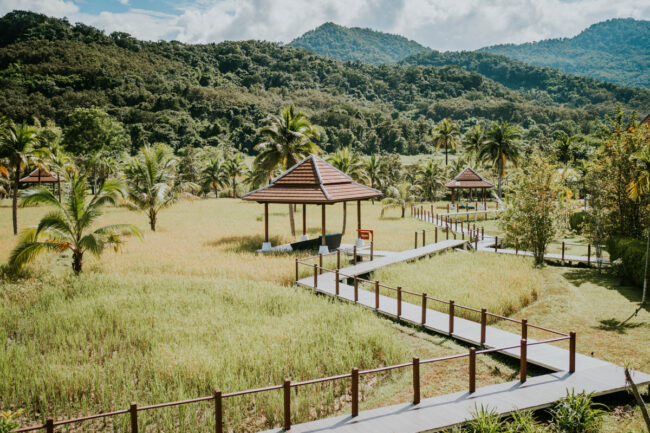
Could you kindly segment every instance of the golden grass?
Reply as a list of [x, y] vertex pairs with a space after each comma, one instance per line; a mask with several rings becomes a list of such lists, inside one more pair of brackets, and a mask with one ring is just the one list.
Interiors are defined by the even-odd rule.
[[[414, 262], [397, 264], [379, 270], [373, 274], [372, 278], [393, 287], [400, 285], [405, 290], [417, 293], [425, 293], [429, 296], [447, 301], [453, 299], [456, 303], [475, 308], [484, 308], [493, 313], [508, 316], [534, 301], [543, 289], [545, 269], [531, 269], [531, 262], [528, 258], [479, 252], [470, 253], [460, 252], [450, 252]], [[432, 301], [429, 307], [447, 312], [447, 306]], [[403, 300], [419, 304], [420, 300], [406, 294]], [[458, 315], [468, 316], [465, 310], [457, 309]], [[469, 317], [476, 319], [472, 313]]]

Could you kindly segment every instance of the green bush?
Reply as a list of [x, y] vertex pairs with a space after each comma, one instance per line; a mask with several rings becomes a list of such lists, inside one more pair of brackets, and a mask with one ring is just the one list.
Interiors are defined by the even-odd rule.
[[619, 277], [626, 283], [634, 285], [638, 287], [642, 287], [643, 283], [645, 264], [646, 243], [640, 240], [628, 238], [612, 238], [607, 243], [607, 248], [609, 252], [611, 261]]
[[569, 223], [571, 230], [572, 230], [578, 233], [581, 233], [584, 224], [588, 215], [588, 213], [584, 211], [580, 211], [574, 213], [570, 216]]
[[554, 431], [561, 433], [599, 433], [602, 417], [605, 412], [600, 409], [606, 406], [592, 402], [592, 394], [581, 393], [575, 394], [573, 390], [571, 392], [567, 391], [567, 398], [557, 403], [554, 408], [550, 411], [552, 418], [551, 425]]

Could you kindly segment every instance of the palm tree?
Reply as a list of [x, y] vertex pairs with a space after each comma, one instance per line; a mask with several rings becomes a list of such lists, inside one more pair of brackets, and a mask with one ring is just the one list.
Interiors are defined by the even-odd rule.
[[224, 163], [224, 169], [226, 178], [231, 188], [231, 197], [235, 198], [237, 195], [237, 178], [242, 176], [245, 172], [244, 158], [241, 154], [237, 154], [227, 159]]
[[127, 203], [130, 207], [147, 213], [151, 230], [155, 231], [159, 212], [177, 202], [182, 197], [192, 197], [191, 191], [195, 190], [197, 186], [190, 183], [176, 184], [176, 161], [172, 156], [167, 146], [160, 144], [153, 147], [146, 145], [140, 149], [139, 153], [129, 161], [125, 171], [129, 186], [128, 199]]
[[[18, 233], [17, 216], [17, 211], [19, 180], [23, 169], [29, 165], [30, 156], [35, 147], [39, 142], [36, 129], [28, 126], [24, 123], [18, 126], [12, 122], [8, 122], [8, 126], [3, 129], [0, 139], [0, 158], [7, 158], [9, 167], [13, 173], [14, 180], [12, 196], [12, 215], [14, 236]], [[2, 122], [6, 125], [6, 121]]]
[[[380, 189], [383, 182], [383, 161], [380, 156], [376, 155], [372, 155], [365, 160], [364, 165], [365, 177], [371, 188]], [[371, 199], [372, 204], [374, 204], [374, 199], [375, 198]]]
[[436, 146], [436, 150], [437, 150], [444, 145], [445, 151], [445, 165], [448, 165], [448, 148], [451, 147], [455, 150], [459, 143], [458, 139], [459, 133], [458, 125], [447, 118], [444, 118], [436, 125], [433, 131], [433, 141]]
[[106, 181], [94, 196], [88, 200], [86, 178], [73, 171], [68, 180], [69, 184], [63, 201], [59, 201], [47, 188], [40, 187], [26, 191], [23, 196], [22, 205], [37, 203], [51, 206], [54, 210], [42, 218], [38, 226], [26, 229], [21, 232], [20, 241], [10, 255], [9, 264], [13, 269], [19, 269], [45, 251], [54, 251], [60, 253], [68, 250], [72, 251], [72, 269], [77, 276], [82, 270], [84, 253], [88, 252], [99, 257], [106, 247], [112, 246], [117, 250], [122, 242], [122, 236], [132, 234], [141, 237], [141, 233], [134, 225], [118, 224], [106, 226], [90, 231], [93, 225], [101, 215], [102, 207], [107, 204], [115, 204], [116, 200], [125, 194], [123, 184], [116, 180]]
[[[356, 181], [360, 181], [363, 177], [364, 173], [363, 168], [363, 161], [359, 153], [353, 151], [349, 146], [338, 150], [335, 154], [331, 155], [327, 160], [331, 165], [349, 176]], [[343, 215], [342, 234], [346, 234], [347, 208], [347, 202], [343, 201]]]
[[482, 147], [479, 153], [479, 158], [484, 161], [491, 163], [496, 169], [498, 173], [498, 182], [497, 193], [500, 200], [502, 196], [502, 181], [506, 174], [506, 165], [509, 160], [517, 167], [520, 151], [520, 146], [518, 141], [521, 136], [520, 129], [508, 122], [495, 122], [487, 132], [487, 138]]
[[225, 166], [219, 158], [215, 158], [210, 160], [202, 171], [201, 175], [204, 186], [210, 189], [214, 192], [216, 198], [218, 198], [219, 189], [227, 182], [226, 175]]
[[485, 130], [483, 126], [479, 124], [475, 124], [471, 129], [464, 134], [463, 139], [463, 143], [465, 150], [469, 155], [473, 155], [475, 159], [478, 159], [478, 155], [481, 149], [486, 138], [485, 134]]
[[57, 182], [58, 198], [61, 202], [61, 178], [73, 169], [71, 160], [69, 156], [60, 145], [57, 145], [48, 150], [47, 156], [49, 168], [57, 175]]
[[382, 206], [381, 216], [383, 217], [385, 210], [393, 208], [401, 208], [401, 217], [404, 218], [405, 216], [406, 207], [410, 204], [415, 202], [416, 198], [413, 193], [413, 186], [406, 182], [402, 182], [396, 187], [392, 186], [388, 188], [388, 196], [382, 200], [383, 208]]
[[576, 138], [569, 136], [565, 131], [561, 131], [557, 133], [555, 142], [556, 150], [558, 156], [558, 160], [564, 163], [568, 162], [571, 158], [571, 146]]
[[[645, 148], [632, 155], [632, 160], [638, 164], [639, 172], [637, 177], [628, 187], [628, 195], [634, 200], [639, 200], [644, 195], [650, 193], [650, 146], [646, 146]], [[645, 305], [647, 298], [648, 274], [648, 270], [650, 263], [650, 222], [648, 228], [645, 263], [644, 278], [641, 305]]]
[[439, 162], [431, 159], [424, 165], [417, 168], [416, 185], [422, 192], [423, 198], [428, 201], [435, 201], [439, 189], [444, 185], [445, 178], [445, 171]]
[[[320, 152], [320, 148], [311, 141], [319, 137], [317, 127], [311, 124], [304, 113], [296, 111], [293, 105], [282, 110], [280, 115], [269, 115], [266, 120], [267, 124], [256, 131], [266, 139], [254, 147], [259, 153], [254, 160], [253, 169], [261, 170], [270, 175], [277, 168], [285, 170], [291, 167], [312, 153], [316, 154]], [[289, 208], [290, 223], [292, 236], [295, 236], [295, 227], [293, 207], [290, 203]]]

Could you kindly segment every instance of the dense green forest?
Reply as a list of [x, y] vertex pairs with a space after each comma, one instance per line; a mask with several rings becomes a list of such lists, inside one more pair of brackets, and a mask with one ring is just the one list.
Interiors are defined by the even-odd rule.
[[533, 64], [552, 67], [568, 73], [588, 76], [624, 85], [650, 87], [650, 21], [629, 19], [614, 19], [592, 25], [573, 38], [552, 39], [518, 45], [510, 44], [492, 46], [482, 49], [487, 52], [504, 55]]
[[289, 45], [304, 48], [321, 55], [344, 61], [359, 61], [372, 64], [393, 63], [412, 55], [430, 51], [430, 49], [402, 36], [384, 33], [365, 28], [350, 28], [330, 23], [326, 23], [306, 33], [292, 41]]
[[[96, 107], [106, 112], [123, 125], [133, 150], [145, 143], [164, 142], [177, 149], [188, 146], [221, 145], [233, 146], [247, 153], [261, 140], [256, 131], [268, 114], [278, 112], [280, 107], [293, 104], [324, 130], [317, 143], [328, 152], [349, 145], [364, 153], [391, 152], [414, 154], [431, 151], [431, 127], [446, 116], [456, 121], [463, 132], [478, 122], [504, 120], [521, 124], [529, 142], [550, 142], [558, 130], [570, 135], [595, 133], [604, 113], [613, 112], [618, 100], [627, 111], [634, 109], [644, 112], [650, 104], [650, 92], [556, 73], [549, 78], [543, 68], [533, 67], [524, 92], [509, 89], [483, 75], [454, 66], [374, 65], [336, 61], [302, 49], [264, 42], [252, 41], [191, 45], [174, 42], [142, 42], [124, 33], [106, 34], [92, 27], [27, 12], [8, 13], [0, 21], [0, 113], [16, 121], [54, 122], [61, 127], [70, 127], [75, 109]], [[518, 72], [524, 77], [526, 68]]]

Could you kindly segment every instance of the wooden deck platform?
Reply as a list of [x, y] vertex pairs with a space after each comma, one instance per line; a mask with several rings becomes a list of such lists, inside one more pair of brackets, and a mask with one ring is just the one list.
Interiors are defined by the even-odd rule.
[[[517, 381], [478, 388], [474, 394], [463, 391], [425, 399], [418, 404], [407, 403], [361, 411], [357, 417], [344, 415], [291, 426], [291, 433], [413, 433], [435, 431], [452, 427], [471, 419], [475, 409], [483, 406], [502, 414], [507, 414], [517, 410], [539, 409], [551, 406], [554, 402], [565, 397], [567, 390], [583, 391], [600, 395], [621, 391], [625, 388], [624, 368], [609, 364], [602, 366], [578, 371], [572, 374], [558, 372], [530, 378], [523, 384]], [[634, 380], [638, 383], [650, 383], [650, 376], [642, 373], [634, 372]], [[265, 433], [279, 433], [283, 429], [272, 429]]]

